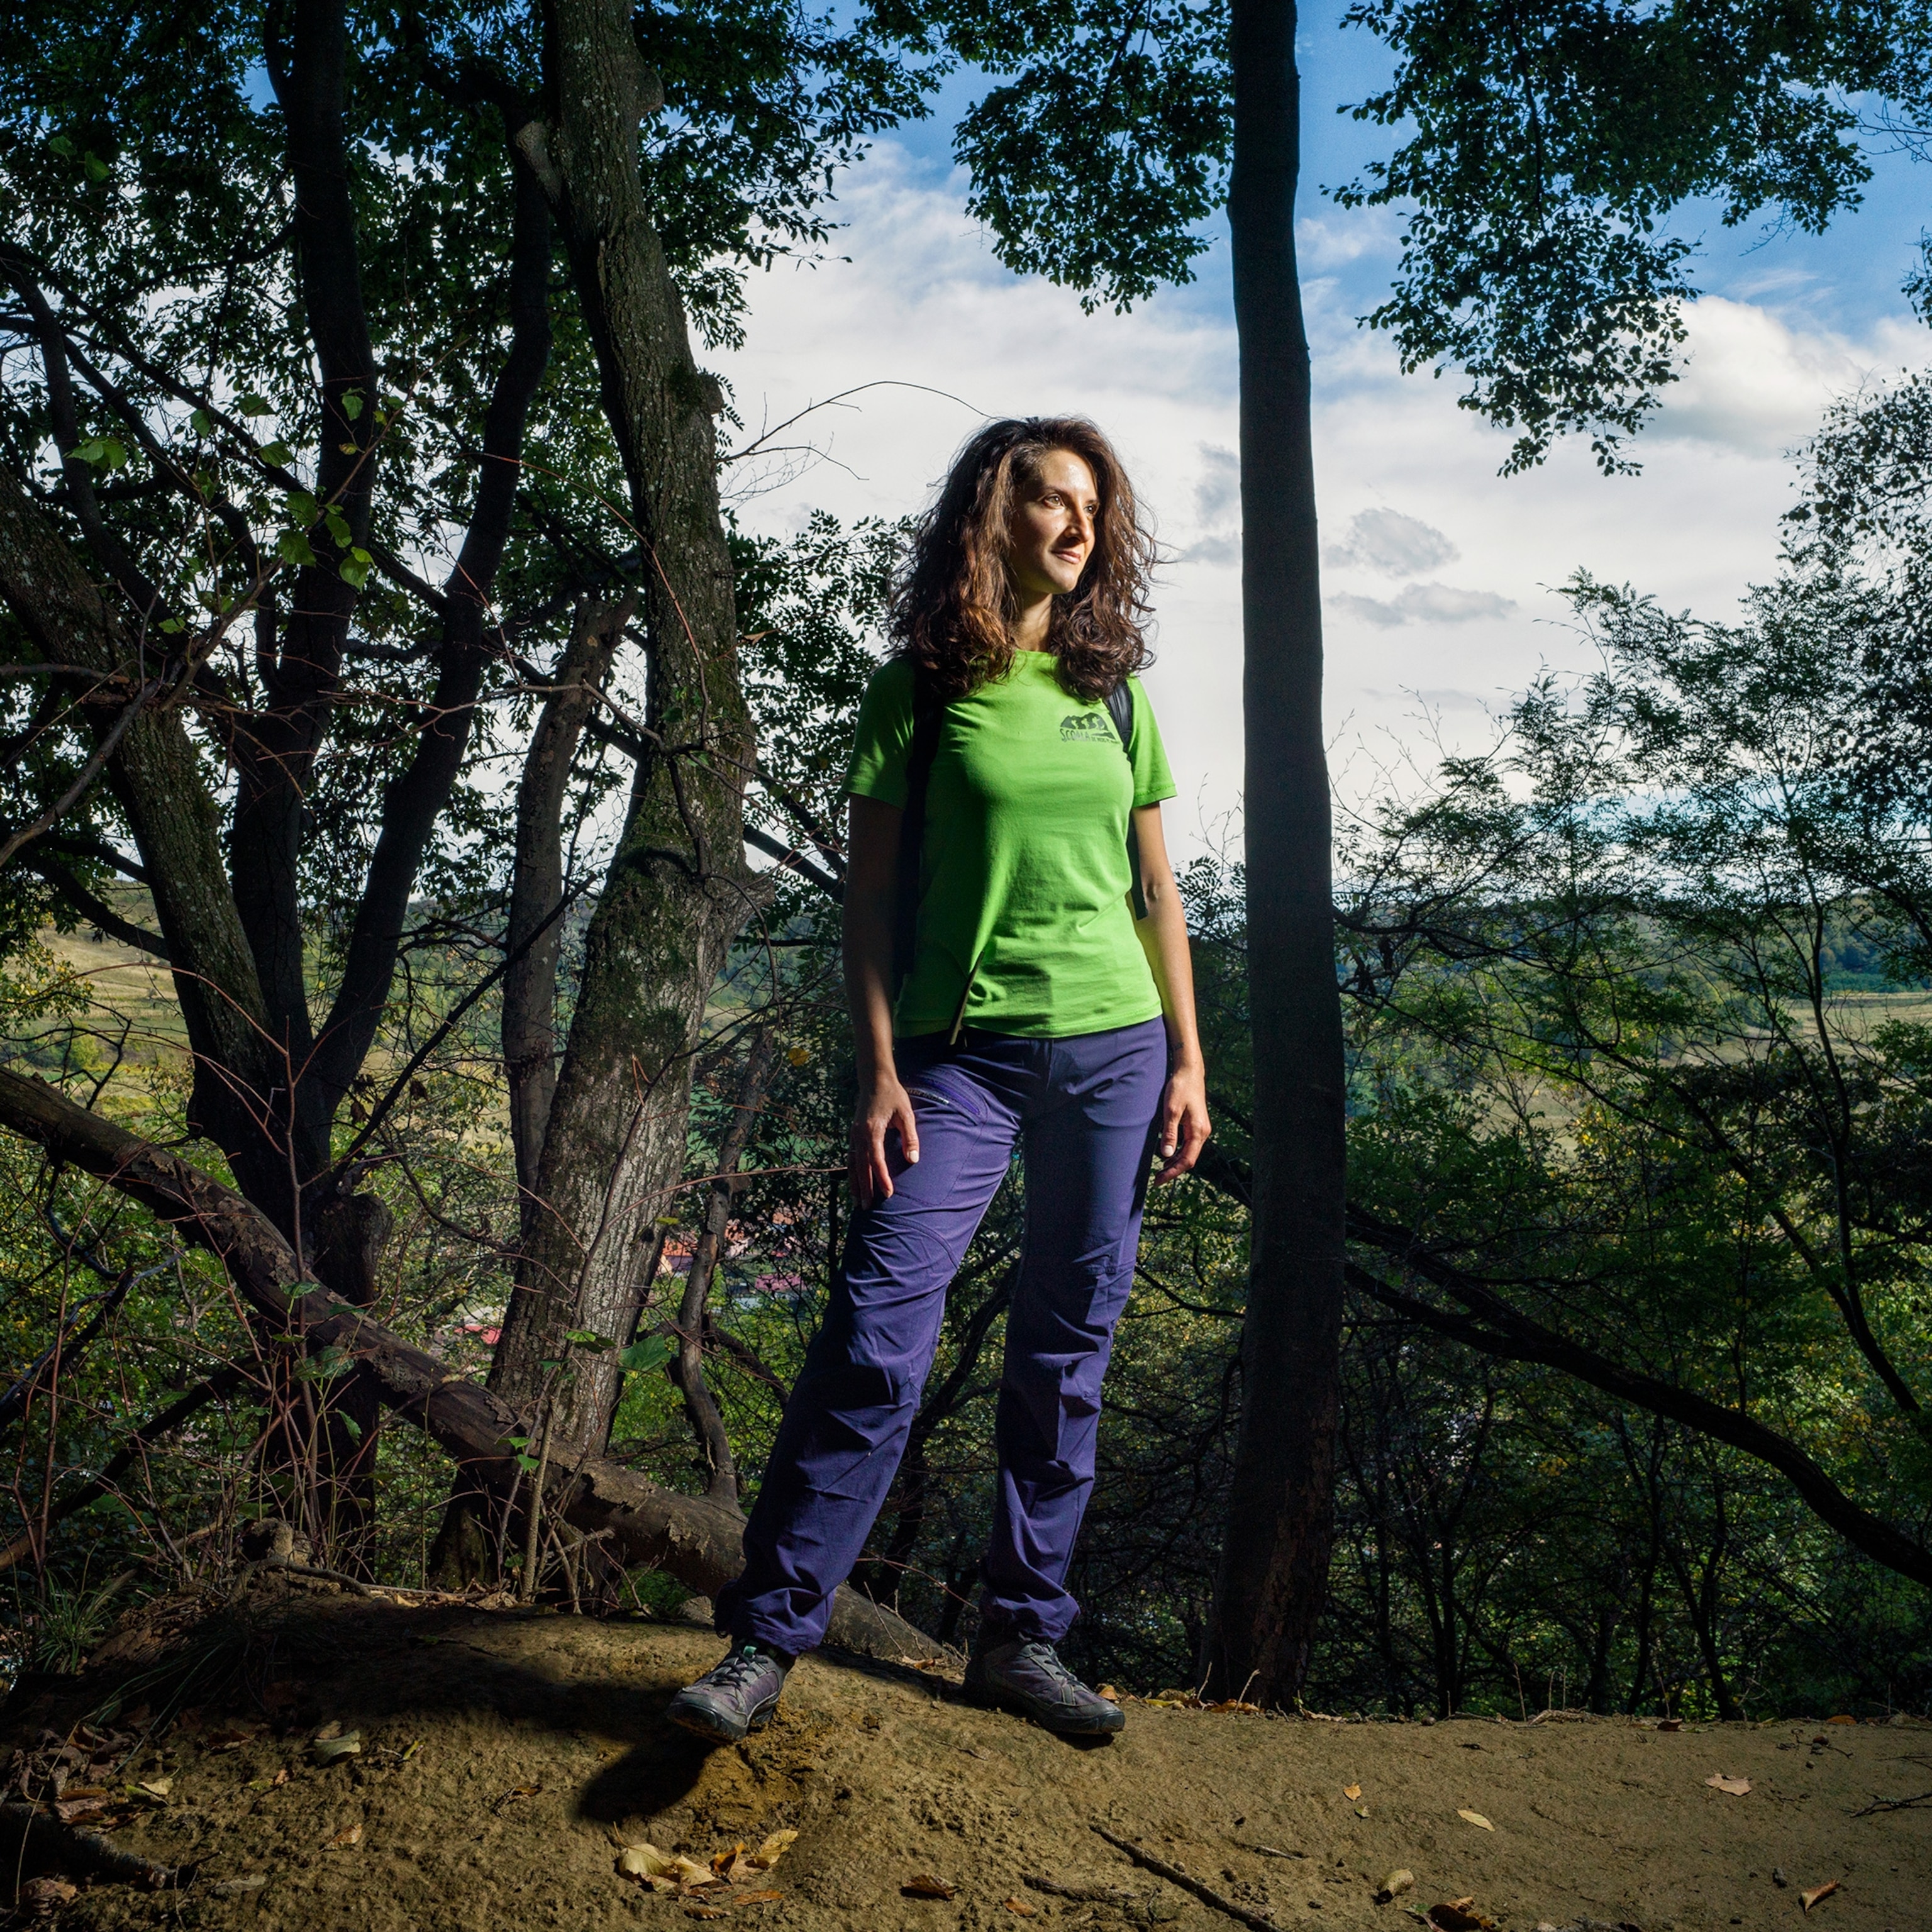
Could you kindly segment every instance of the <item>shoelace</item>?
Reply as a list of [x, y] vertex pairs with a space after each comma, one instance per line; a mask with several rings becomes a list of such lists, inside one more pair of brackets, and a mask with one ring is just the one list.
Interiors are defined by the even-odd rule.
[[1025, 1646], [1022, 1654], [1051, 1677], [1058, 1688], [1084, 1693], [1085, 1688], [1051, 1646], [1042, 1642], [1034, 1642]]
[[721, 1688], [735, 1690], [747, 1678], [757, 1672], [767, 1660], [754, 1646], [748, 1645], [731, 1652], [709, 1675], [710, 1680]]

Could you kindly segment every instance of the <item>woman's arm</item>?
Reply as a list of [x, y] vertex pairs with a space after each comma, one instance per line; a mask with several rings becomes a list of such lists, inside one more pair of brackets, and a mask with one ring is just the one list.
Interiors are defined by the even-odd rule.
[[1163, 1163], [1155, 1184], [1169, 1183], [1191, 1170], [1211, 1131], [1205, 1096], [1204, 1064], [1199, 1042], [1188, 935], [1174, 876], [1166, 848], [1160, 806], [1157, 804], [1136, 808], [1133, 815], [1147, 915], [1136, 926], [1160, 992], [1169, 1043], [1169, 1074], [1161, 1100], [1160, 1149]]
[[917, 1131], [910, 1102], [896, 1074], [892, 1040], [891, 984], [902, 810], [873, 799], [854, 795], [850, 802], [848, 866], [843, 899], [843, 957], [846, 992], [854, 1028], [858, 1084], [857, 1102], [849, 1137], [848, 1174], [855, 1197], [862, 1208], [894, 1192], [884, 1143], [888, 1130], [897, 1127], [908, 1162], [919, 1160]]

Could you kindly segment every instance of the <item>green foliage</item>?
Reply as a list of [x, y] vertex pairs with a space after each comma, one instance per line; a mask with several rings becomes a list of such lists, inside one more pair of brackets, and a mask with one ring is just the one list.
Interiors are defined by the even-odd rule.
[[116, 1612], [116, 1600], [129, 1580], [124, 1574], [91, 1587], [85, 1580], [70, 1587], [53, 1577], [43, 1579], [41, 1594], [32, 1613], [32, 1647], [28, 1656], [31, 1669], [58, 1676], [77, 1674], [89, 1653], [105, 1635]]
[[1004, 78], [960, 118], [954, 153], [974, 178], [968, 212], [992, 230], [999, 258], [1019, 273], [1040, 273], [1081, 290], [1083, 307], [1126, 308], [1163, 285], [1191, 280], [1191, 263], [1209, 244], [1198, 227], [1226, 199], [1232, 138], [1226, 0], [1089, 0], [1049, 12], [940, 2], [932, 11], [962, 58]]
[[1400, 146], [1336, 193], [1345, 206], [1394, 206], [1405, 210], [1404, 254], [1392, 294], [1366, 320], [1393, 332], [1405, 370], [1458, 364], [1470, 379], [1460, 404], [1520, 433], [1504, 468], [1516, 472], [1540, 461], [1557, 435], [1585, 434], [1606, 472], [1634, 467], [1622, 451], [1674, 377], [1694, 242], [1667, 226], [1678, 209], [1711, 200], [1728, 226], [1760, 213], [1814, 232], [1856, 201], [1870, 170], [1859, 146], [1860, 112], [1847, 98], [1870, 89], [1910, 106], [1923, 97], [1905, 35], [1924, 32], [1920, 9], [1877, 5], [1650, 6], [1630, 0], [1537, 0], [1535, 5], [1441, 4], [1438, 0], [1358, 0], [1344, 17], [1387, 44], [1397, 62], [1391, 84], [1353, 109], [1355, 116], [1400, 130]]

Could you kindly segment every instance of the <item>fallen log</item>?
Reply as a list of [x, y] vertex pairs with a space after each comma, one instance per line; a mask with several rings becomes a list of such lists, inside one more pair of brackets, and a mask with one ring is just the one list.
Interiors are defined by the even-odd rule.
[[192, 1880], [194, 1867], [170, 1868], [119, 1848], [104, 1835], [76, 1824], [67, 1824], [28, 1802], [0, 1803], [0, 1858], [10, 1874], [45, 1871], [138, 1884], [152, 1889], [176, 1888]]
[[[518, 1472], [520, 1421], [514, 1412], [480, 1384], [307, 1280], [296, 1253], [275, 1226], [249, 1202], [189, 1163], [76, 1104], [41, 1080], [0, 1068], [0, 1123], [127, 1196], [221, 1262], [240, 1294], [284, 1345], [311, 1354], [338, 1348], [367, 1372], [383, 1405], [424, 1430], [476, 1480], [502, 1494]], [[663, 1570], [696, 1593], [712, 1598], [742, 1568], [742, 1520], [732, 1510], [665, 1489], [605, 1458], [591, 1458], [577, 1468], [548, 1472], [544, 1484], [544, 1510], [590, 1534], [604, 1531], [631, 1562]], [[845, 1587], [839, 1590], [826, 1640], [838, 1647], [889, 1660], [943, 1659], [945, 1651], [909, 1622]]]

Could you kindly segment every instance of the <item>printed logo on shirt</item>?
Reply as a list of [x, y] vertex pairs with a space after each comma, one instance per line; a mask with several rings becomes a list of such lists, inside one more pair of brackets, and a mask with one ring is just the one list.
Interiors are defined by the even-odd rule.
[[1064, 742], [1103, 742], [1115, 735], [1110, 719], [1100, 711], [1066, 715], [1061, 721], [1060, 735]]

